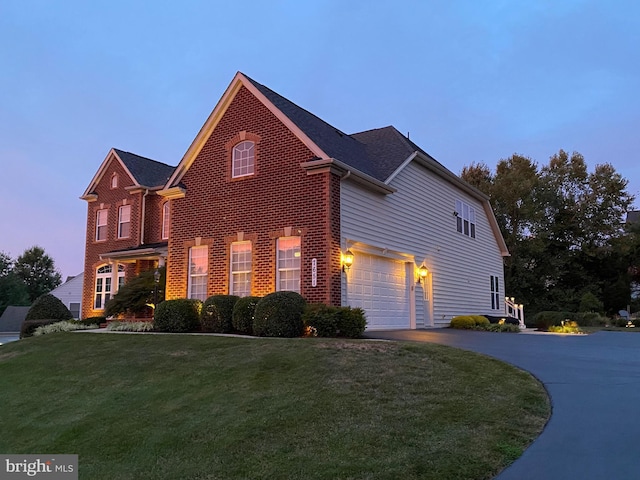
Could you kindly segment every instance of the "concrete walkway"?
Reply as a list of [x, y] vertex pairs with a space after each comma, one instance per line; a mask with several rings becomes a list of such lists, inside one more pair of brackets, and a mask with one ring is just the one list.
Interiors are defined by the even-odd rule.
[[570, 335], [506, 334], [445, 329], [427, 330], [366, 332], [367, 338], [377, 338], [437, 343], [482, 353], [507, 362], [530, 372], [543, 382], [550, 395], [553, 409], [551, 419], [542, 433], [517, 461], [498, 475], [497, 480], [574, 480], [610, 480], [640, 479], [640, 333], [600, 332], [590, 335]]

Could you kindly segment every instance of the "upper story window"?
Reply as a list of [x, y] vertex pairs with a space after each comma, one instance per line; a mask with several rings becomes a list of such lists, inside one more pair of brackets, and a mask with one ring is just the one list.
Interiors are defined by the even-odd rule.
[[111, 189], [114, 189], [118, 187], [118, 175], [115, 173], [114, 173], [111, 178]]
[[169, 239], [169, 232], [170, 210], [170, 205], [168, 201], [163, 204], [162, 211], [162, 226], [161, 239]]
[[96, 241], [102, 241], [107, 239], [107, 229], [108, 209], [99, 209], [96, 214]]
[[241, 242], [235, 242], [231, 244], [230, 281], [230, 294], [242, 297], [251, 295], [252, 254], [252, 245], [250, 241], [243, 241]]
[[206, 300], [207, 296], [208, 264], [208, 248], [205, 244], [204, 246], [194, 246], [189, 249], [189, 266], [188, 289], [188, 298], [194, 299], [198, 299], [202, 301]]
[[129, 205], [124, 205], [119, 207], [118, 226], [118, 238], [128, 238], [130, 235], [130, 230], [131, 224], [130, 220], [131, 206]]
[[255, 171], [255, 158], [254, 154], [255, 150], [255, 144], [251, 141], [244, 141], [239, 143], [233, 148], [232, 157], [232, 178], [236, 178], [246, 176], [253, 175]]
[[294, 291], [300, 293], [301, 250], [300, 245], [300, 236], [282, 237], [277, 239], [277, 268], [276, 291]]
[[457, 231], [472, 238], [476, 238], [476, 225], [475, 208], [460, 200], [456, 200], [455, 206], [456, 212]]

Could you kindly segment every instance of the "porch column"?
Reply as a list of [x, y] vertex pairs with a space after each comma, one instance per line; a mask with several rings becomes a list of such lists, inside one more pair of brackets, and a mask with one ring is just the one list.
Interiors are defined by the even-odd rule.
[[117, 261], [112, 261], [114, 260], [110, 259], [110, 263], [112, 268], [112, 272], [111, 293], [111, 297], [115, 296], [115, 295], [118, 291], [118, 265]]

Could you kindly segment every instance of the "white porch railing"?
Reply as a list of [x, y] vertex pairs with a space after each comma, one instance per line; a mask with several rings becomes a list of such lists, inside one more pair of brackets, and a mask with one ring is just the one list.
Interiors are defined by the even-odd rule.
[[519, 322], [519, 327], [524, 330], [526, 327], [524, 320], [524, 316], [523, 305], [515, 303], [515, 297], [505, 297], [505, 315], [509, 317], [516, 318]]

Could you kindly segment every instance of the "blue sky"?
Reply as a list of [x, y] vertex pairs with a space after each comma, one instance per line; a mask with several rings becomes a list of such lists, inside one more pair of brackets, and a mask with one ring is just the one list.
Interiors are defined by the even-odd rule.
[[591, 170], [599, 163], [611, 163], [629, 182], [628, 191], [640, 198], [640, 3], [630, 0], [542, 0], [531, 2], [513, 0], [335, 1], [157, 1], [1, 0], [0, 5], [0, 164], [4, 186], [0, 190], [0, 250], [15, 257], [36, 243], [53, 257], [64, 277], [83, 271], [86, 203], [78, 199], [112, 146], [171, 164], [177, 164], [238, 69], [349, 134], [392, 124], [455, 173], [475, 161], [494, 167], [498, 160], [519, 152], [543, 164], [560, 149], [582, 152]]

